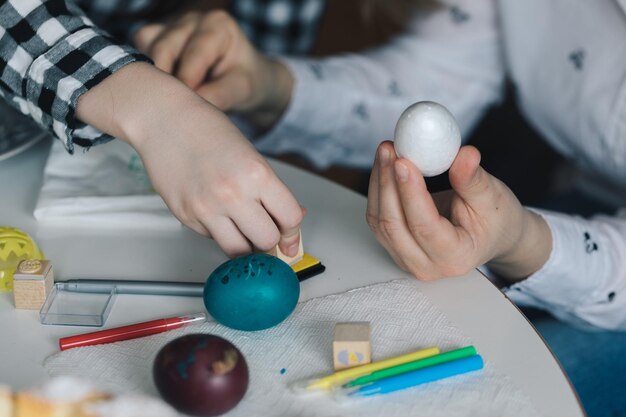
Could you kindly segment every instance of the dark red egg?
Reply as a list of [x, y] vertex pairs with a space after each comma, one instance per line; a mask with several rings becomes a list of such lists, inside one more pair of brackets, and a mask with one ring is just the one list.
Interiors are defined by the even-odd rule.
[[242, 354], [232, 343], [218, 336], [207, 334], [190, 334], [171, 341], [160, 350], [155, 359], [153, 369], [154, 382], [163, 399], [182, 413], [198, 416], [216, 416], [225, 413], [235, 407], [245, 395], [249, 380], [248, 367]]

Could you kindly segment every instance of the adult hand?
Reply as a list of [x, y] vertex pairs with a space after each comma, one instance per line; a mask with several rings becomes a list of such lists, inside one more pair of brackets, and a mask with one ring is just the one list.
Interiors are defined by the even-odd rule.
[[282, 252], [293, 257], [298, 249], [300, 224], [304, 214], [300, 205], [264, 159], [223, 114], [172, 77], [148, 64], [134, 63], [123, 68], [80, 97], [77, 112], [80, 119], [131, 144], [142, 158], [153, 185], [175, 216], [190, 228], [203, 235], [213, 237], [227, 255], [234, 256], [249, 252], [255, 247], [266, 252], [279, 243]]
[[168, 24], [149, 24], [137, 31], [134, 41], [138, 49], [151, 56], [157, 67], [177, 77], [201, 96], [223, 111], [235, 111], [248, 115], [260, 128], [268, 128], [279, 118], [287, 106], [291, 95], [293, 80], [290, 72], [281, 62], [267, 58], [256, 51], [233, 18], [226, 12], [219, 10], [205, 13], [191, 12]]
[[378, 241], [383, 245], [400, 267], [421, 280], [432, 280], [444, 277], [460, 276], [474, 268], [488, 262], [496, 272], [512, 280], [523, 279], [537, 270], [546, 262], [551, 250], [551, 236], [548, 226], [540, 216], [524, 208], [508, 187], [480, 167], [480, 154], [475, 147], [465, 146], [461, 148], [449, 171], [449, 178], [452, 189], [431, 195], [419, 170], [409, 160], [397, 158], [392, 142], [383, 142], [379, 147], [369, 186], [367, 214], [367, 220]]

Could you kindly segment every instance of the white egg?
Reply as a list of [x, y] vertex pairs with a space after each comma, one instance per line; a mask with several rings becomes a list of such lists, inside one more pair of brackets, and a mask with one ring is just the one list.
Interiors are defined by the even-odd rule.
[[394, 146], [398, 157], [407, 158], [418, 168], [423, 175], [428, 177], [438, 175], [449, 169], [457, 154], [461, 145], [461, 134], [457, 123], [452, 114], [443, 106], [437, 103], [423, 100], [412, 105], [403, 112], [398, 121], [395, 130]]

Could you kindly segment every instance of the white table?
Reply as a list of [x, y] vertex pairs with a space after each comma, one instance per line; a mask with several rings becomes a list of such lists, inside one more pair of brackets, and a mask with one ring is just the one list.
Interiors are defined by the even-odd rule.
[[[56, 279], [95, 278], [203, 281], [215, 267], [226, 259], [214, 243], [182, 228], [175, 232], [138, 231], [125, 235], [119, 231], [77, 228], [70, 224], [54, 228], [39, 226], [32, 215], [41, 183], [43, 167], [49, 150], [49, 142], [44, 141], [25, 153], [0, 163], [1, 198], [0, 203], [0, 223], [20, 228], [30, 233], [53, 262]], [[554, 357], [531, 325], [512, 303], [477, 270], [463, 277], [420, 284], [420, 289], [461, 331], [472, 339], [479, 352], [515, 381], [546, 416], [558, 417], [584, 416], [576, 396]], [[316, 176], [278, 162], [272, 162], [274, 168], [309, 212], [303, 224], [303, 235], [307, 251], [322, 260], [328, 270], [323, 274], [302, 283], [301, 301], [370, 284], [406, 277], [392, 262], [373, 237], [364, 220], [366, 201], [362, 196]], [[43, 359], [57, 350], [58, 337], [80, 333], [76, 327], [40, 326], [37, 311], [14, 310], [10, 294], [0, 294], [0, 381], [19, 389], [33, 385], [45, 378]], [[106, 326], [111, 327], [171, 315], [204, 310], [200, 299], [177, 297], [127, 296], [119, 296]]]

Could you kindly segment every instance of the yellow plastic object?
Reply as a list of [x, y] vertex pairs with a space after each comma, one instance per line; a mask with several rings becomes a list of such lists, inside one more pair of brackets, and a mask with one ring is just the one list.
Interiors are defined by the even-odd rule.
[[320, 261], [311, 255], [307, 253], [304, 253], [303, 256], [302, 260], [298, 262], [291, 266], [294, 271], [294, 272], [298, 273], [304, 270], [320, 264]]
[[0, 292], [7, 292], [12, 290], [13, 286], [13, 275], [20, 261], [27, 259], [44, 259], [44, 254], [39, 249], [37, 245], [31, 237], [25, 232], [16, 228], [5, 226], [0, 226]]

